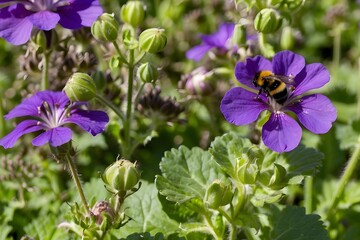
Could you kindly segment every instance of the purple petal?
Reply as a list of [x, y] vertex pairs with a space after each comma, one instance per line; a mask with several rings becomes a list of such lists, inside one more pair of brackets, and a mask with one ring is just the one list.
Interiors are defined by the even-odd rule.
[[271, 70], [272, 68], [271, 62], [261, 56], [254, 56], [256, 57], [246, 59], [246, 63], [242, 62], [238, 62], [235, 68], [235, 75], [238, 81], [243, 84], [254, 89], [253, 80], [256, 74], [257, 73], [262, 70]]
[[60, 146], [70, 141], [72, 137], [72, 132], [69, 128], [65, 127], [56, 127], [58, 128], [51, 129], [44, 132], [39, 135], [35, 138], [33, 139], [32, 144], [35, 146], [41, 146], [49, 142], [50, 145], [54, 147]]
[[248, 91], [240, 87], [236, 87], [229, 90], [225, 95], [221, 102], [220, 109], [224, 116], [227, 121], [235, 125], [245, 125], [255, 121], [258, 117], [260, 113], [269, 107], [262, 101], [257, 98], [257, 94]]
[[41, 130], [42, 128], [41, 126], [37, 125], [37, 121], [35, 120], [24, 120], [15, 127], [14, 130], [0, 140], [0, 145], [4, 147], [5, 148], [12, 148], [17, 140], [22, 136], [28, 133], [29, 133]]
[[274, 56], [274, 57], [272, 61], [273, 67], [273, 72], [278, 75], [291, 76], [289, 75], [296, 76], [305, 66], [305, 59], [300, 55], [299, 55], [287, 50], [279, 52]]
[[300, 102], [286, 108], [294, 112], [295, 112], [300, 122], [309, 130], [314, 133], [319, 134], [327, 133], [332, 126], [332, 122], [336, 120], [337, 116], [337, 112], [335, 108], [331, 102], [326, 96], [319, 94], [316, 94], [303, 97]]
[[90, 133], [94, 136], [104, 131], [105, 127], [109, 120], [108, 116], [105, 112], [101, 111], [87, 111], [79, 109], [71, 113], [71, 115], [67, 120], [66, 118], [65, 122], [70, 122], [76, 124], [82, 128], [84, 130]]
[[232, 36], [234, 29], [234, 24], [232, 23], [222, 23], [218, 31], [212, 34], [208, 35], [202, 35], [201, 39], [202, 39], [204, 43], [213, 47], [223, 48], [227, 48], [226, 47], [228, 41]]
[[83, 27], [83, 26], [90, 27], [95, 20], [101, 15], [103, 11], [100, 4], [98, 0], [74, 0], [71, 4], [57, 8], [57, 12], [60, 16], [59, 24], [68, 29], [77, 29]]
[[328, 71], [325, 66], [319, 63], [314, 63], [312, 64], [308, 64], [295, 78], [295, 89], [292, 95], [297, 96], [308, 91], [313, 89], [317, 89], [323, 86], [327, 83], [328, 83], [330, 79], [330, 75]]
[[187, 59], [191, 59], [195, 61], [200, 61], [203, 56], [213, 47], [211, 46], [202, 44], [194, 47], [190, 49], [186, 52], [186, 57]]
[[9, 6], [0, 9], [0, 37], [5, 39], [12, 44], [16, 45], [20, 45], [26, 43], [30, 38], [33, 25], [27, 18], [31, 13], [31, 12], [25, 9], [23, 5], [19, 4]]
[[301, 140], [302, 130], [298, 123], [295, 120], [283, 113], [279, 113], [277, 114], [271, 114], [270, 119], [264, 124], [262, 131], [262, 138], [265, 145], [274, 151], [279, 152], [287, 152], [292, 150], [298, 146]]
[[64, 108], [70, 101], [65, 93], [60, 91], [55, 92], [53, 91], [40, 91], [42, 92], [37, 92], [36, 95], [37, 96], [42, 100], [43, 103], [45, 101], [50, 104], [49, 105], [53, 106], [57, 106], [59, 108]]
[[38, 12], [33, 14], [28, 17], [32, 24], [38, 28], [45, 31], [50, 30], [55, 28], [60, 19], [60, 16], [56, 13], [48, 11], [40, 11]]
[[41, 91], [43, 92], [38, 92], [34, 95], [24, 100], [17, 106], [6, 115], [4, 117], [6, 120], [18, 117], [29, 116], [37, 117], [39, 116], [38, 112], [38, 108], [42, 105], [44, 101], [48, 102], [50, 106], [57, 106], [60, 108], [64, 108], [65, 106], [69, 101], [68, 97], [63, 92]]

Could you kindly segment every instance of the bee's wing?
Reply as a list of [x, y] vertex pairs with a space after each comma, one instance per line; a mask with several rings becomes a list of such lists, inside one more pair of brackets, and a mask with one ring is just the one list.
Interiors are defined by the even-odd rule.
[[292, 85], [294, 84], [294, 80], [293, 77], [286, 76], [280, 75], [274, 75], [272, 76], [279, 80], [285, 83], [285, 84]]

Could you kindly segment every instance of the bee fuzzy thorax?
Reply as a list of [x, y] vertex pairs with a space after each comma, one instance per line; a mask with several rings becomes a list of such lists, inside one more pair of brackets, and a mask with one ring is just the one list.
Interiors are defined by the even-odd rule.
[[288, 88], [287, 84], [291, 84], [292, 80], [292, 77], [290, 77], [279, 75], [275, 75], [272, 71], [266, 70], [262, 70], [264, 71], [259, 71], [255, 76], [253, 80], [253, 85], [254, 83], [255, 87], [260, 87], [258, 95], [260, 95], [262, 91], [270, 98], [274, 100], [279, 104], [282, 104], [287, 100], [288, 96]]

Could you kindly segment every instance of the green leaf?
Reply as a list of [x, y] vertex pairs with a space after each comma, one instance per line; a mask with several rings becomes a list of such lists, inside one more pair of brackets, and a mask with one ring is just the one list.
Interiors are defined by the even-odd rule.
[[153, 235], [160, 232], [165, 234], [165, 236], [175, 233], [179, 230], [179, 223], [169, 218], [163, 210], [160, 202], [158, 198], [158, 192], [154, 184], [148, 183], [143, 181], [141, 187], [137, 192], [125, 199], [122, 209], [124, 209], [126, 215], [133, 219], [118, 230], [113, 232], [118, 238], [122, 237], [126, 237], [131, 234], [136, 233], [141, 233], [148, 232]]
[[184, 202], [194, 198], [203, 199], [207, 187], [216, 179], [220, 179], [225, 181], [225, 174], [224, 174], [208, 152], [197, 147], [190, 149], [180, 145], [179, 149], [173, 149], [170, 151], [165, 152], [165, 155], [162, 159], [160, 166], [163, 176], [156, 176], [156, 185], [159, 190], [159, 193], [165, 196], [168, 200], [176, 202]]
[[272, 222], [274, 223], [274, 227], [271, 233], [270, 239], [275, 240], [307, 240], [311, 239], [322, 240], [328, 240], [329, 238], [323, 224], [320, 220], [320, 216], [314, 214], [306, 215], [305, 212], [305, 208], [293, 206], [289, 206], [280, 211], [277, 210], [273, 211], [273, 215], [271, 217]]
[[214, 138], [216, 139], [212, 143], [209, 151], [212, 155], [214, 160], [219, 164], [224, 171], [232, 177], [235, 178], [236, 174], [235, 170], [237, 162], [237, 160], [243, 157], [243, 154], [247, 154], [250, 149], [254, 147], [249, 140], [238, 135], [234, 133], [229, 133], [222, 136]]

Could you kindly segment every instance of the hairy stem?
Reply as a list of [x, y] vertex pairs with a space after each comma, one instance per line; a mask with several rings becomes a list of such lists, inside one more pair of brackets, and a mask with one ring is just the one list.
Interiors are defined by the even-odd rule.
[[43, 56], [42, 62], [43, 60], [42, 73], [41, 90], [48, 90], [49, 88], [49, 67], [50, 51], [44, 51]]
[[72, 158], [68, 152], [65, 156], [67, 164], [70, 170], [72, 176], [74, 180], [76, 186], [80, 195], [82, 203], [83, 204], [85, 208], [87, 213], [89, 214], [90, 212], [88, 204], [82, 188], [78, 173]]
[[110, 108], [121, 120], [122, 121], [124, 122], [125, 121], [125, 117], [122, 111], [111, 102], [107, 100], [107, 99], [102, 96], [98, 94], [97, 94], [95, 98], [104, 105]]
[[126, 158], [130, 158], [131, 154], [130, 148], [131, 144], [130, 142], [131, 140], [130, 135], [132, 116], [132, 103], [133, 91], [134, 71], [134, 64], [133, 66], [134, 60], [134, 50], [129, 50], [128, 69], [128, 81], [127, 100], [127, 104], [126, 117], [124, 125], [124, 138], [125, 148], [123, 152], [124, 157]]
[[313, 211], [313, 200], [312, 202], [313, 196], [313, 177], [311, 176], [307, 176], [305, 180], [305, 204], [306, 214], [311, 214]]

